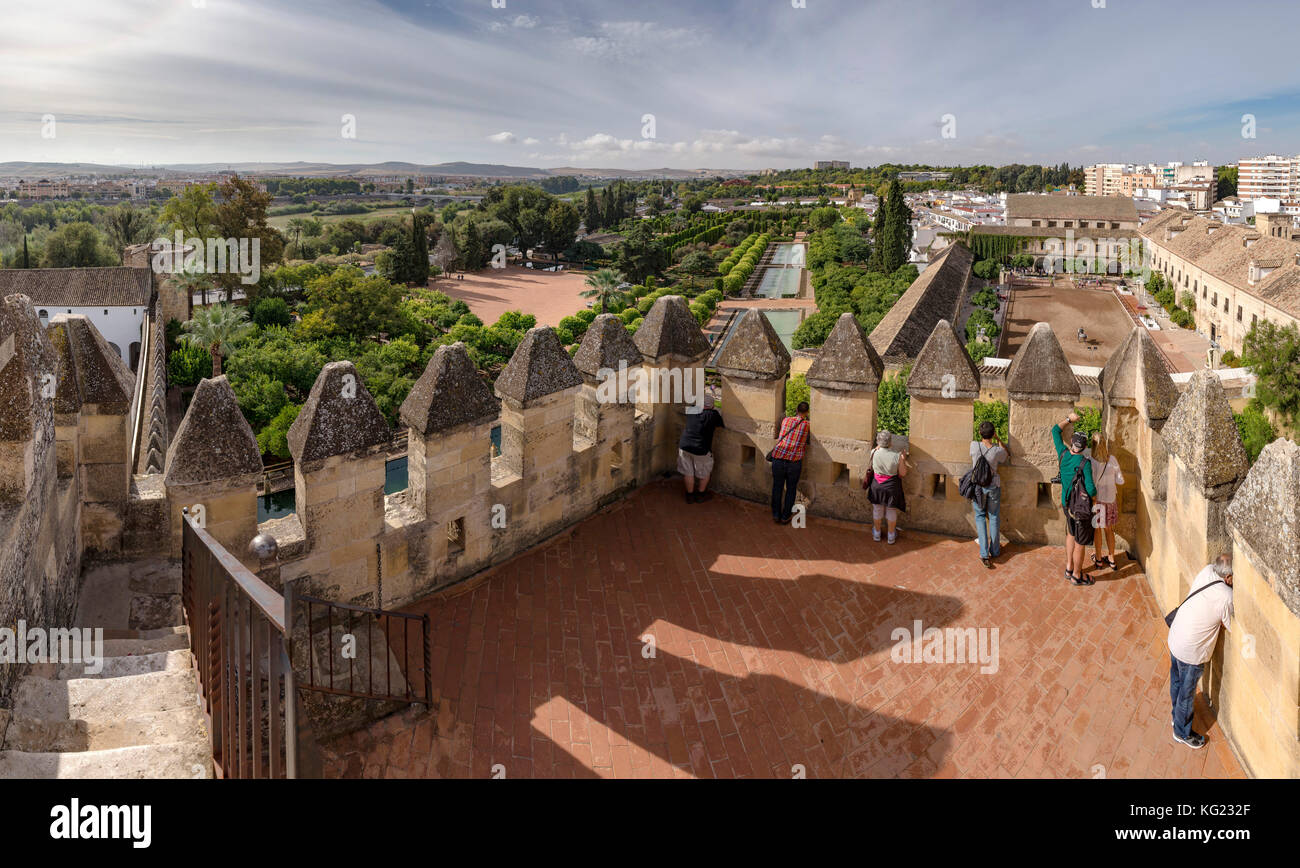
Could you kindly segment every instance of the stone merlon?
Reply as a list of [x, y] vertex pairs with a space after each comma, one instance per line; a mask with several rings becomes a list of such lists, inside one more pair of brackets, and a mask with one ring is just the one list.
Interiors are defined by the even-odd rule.
[[939, 320], [917, 357], [908, 379], [908, 394], [913, 396], [969, 400], [978, 399], [980, 391], [980, 378], [976, 368], [950, 322], [946, 320]]
[[861, 325], [853, 314], [846, 312], [840, 316], [806, 375], [806, 382], [813, 387], [831, 390], [876, 392], [885, 370], [883, 362]]
[[657, 299], [634, 336], [634, 342], [647, 361], [656, 362], [668, 361], [697, 362], [709, 352], [710, 346], [697, 321], [690, 311], [684, 298], [680, 296], [664, 296]]
[[1277, 440], [1265, 447], [1238, 490], [1227, 510], [1228, 519], [1234, 531], [1250, 549], [1250, 560], [1257, 566], [1263, 566], [1266, 577], [1292, 613], [1300, 618], [1300, 446], [1290, 440]]
[[1029, 401], [1076, 401], [1081, 393], [1081, 389], [1061, 347], [1049, 324], [1040, 322], [1033, 326], [1027, 339], [1011, 362], [1006, 377], [1006, 388], [1012, 400]]
[[784, 378], [788, 373], [792, 358], [767, 318], [759, 309], [751, 308], [743, 312], [726, 345], [716, 359], [715, 366], [721, 374], [735, 378], [773, 380]]
[[590, 324], [573, 359], [578, 370], [588, 377], [597, 378], [602, 370], [617, 371], [623, 363], [629, 368], [642, 364], [642, 354], [621, 319], [616, 314], [601, 314]]
[[295, 463], [319, 461], [335, 456], [359, 453], [388, 443], [392, 436], [385, 419], [350, 360], [326, 364], [315, 382], [306, 402], [286, 435], [289, 449]]
[[528, 403], [582, 384], [583, 378], [551, 327], [536, 327], [529, 330], [496, 382], [496, 393], [524, 405]]
[[1232, 409], [1218, 377], [1212, 372], [1202, 369], [1194, 373], [1185, 391], [1171, 413], [1161, 432], [1168, 450], [1183, 461], [1192, 479], [1210, 499], [1220, 500], [1230, 495], [1249, 470], [1248, 460], [1237, 429]]
[[1176, 386], [1167, 371], [1154, 342], [1145, 328], [1136, 325], [1108, 360], [1098, 380], [1109, 406], [1133, 406], [1143, 411], [1147, 419], [1160, 424], [1167, 419], [1180, 397]]
[[53, 423], [53, 409], [50, 402], [41, 398], [39, 389], [45, 374], [57, 375], [57, 363], [53, 349], [28, 298], [15, 293], [6, 297], [0, 307], [0, 441], [23, 442], [32, 437], [34, 431], [49, 430]]
[[488, 423], [499, 415], [499, 404], [469, 356], [465, 343], [459, 342], [437, 349], [423, 373], [400, 408], [400, 419], [422, 436], [448, 431], [463, 425]]
[[242, 477], [259, 475], [262, 471], [259, 449], [253, 431], [239, 410], [236, 397], [225, 375], [212, 379], [203, 379], [194, 393], [188, 410], [177, 431], [168, 453], [164, 479], [167, 486], [198, 484], [228, 480], [240, 482]]
[[66, 354], [75, 360], [70, 371], [75, 378], [73, 383], [59, 383], [60, 391], [66, 385], [77, 388], [77, 400], [86, 411], [102, 415], [126, 415], [130, 410], [133, 397], [135, 376], [117, 354], [109, 346], [87, 317], [80, 315], [57, 314], [51, 319], [48, 333], [58, 355], [62, 358]]

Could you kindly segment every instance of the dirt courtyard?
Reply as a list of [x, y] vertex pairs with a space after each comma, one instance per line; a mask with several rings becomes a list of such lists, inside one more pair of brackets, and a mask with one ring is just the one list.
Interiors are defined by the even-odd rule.
[[579, 295], [585, 288], [585, 273], [580, 271], [553, 273], [511, 266], [501, 270], [487, 269], [477, 273], [465, 273], [462, 281], [453, 276], [431, 279], [428, 288], [443, 292], [454, 299], [464, 300], [475, 314], [487, 324], [495, 323], [503, 313], [513, 310], [536, 316], [538, 325], [555, 326], [564, 318], [586, 307], [588, 301]]
[[[1000, 356], [1011, 359], [1023, 343], [1036, 322], [1046, 322], [1050, 324], [1071, 365], [1102, 367], [1136, 324], [1110, 290], [1080, 289], [1068, 284], [1053, 287], [1019, 285], [1014, 290], [1003, 334]], [[1081, 326], [1089, 337], [1086, 343], [1080, 342], [1076, 333]]]

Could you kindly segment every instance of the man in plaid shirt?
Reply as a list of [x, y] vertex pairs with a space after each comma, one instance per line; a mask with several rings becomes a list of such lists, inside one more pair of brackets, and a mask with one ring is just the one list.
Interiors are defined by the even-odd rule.
[[810, 434], [809, 406], [806, 401], [798, 405], [796, 415], [784, 419], [776, 445], [769, 456], [772, 468], [773, 486], [771, 501], [774, 523], [785, 524], [791, 521], [798, 483]]

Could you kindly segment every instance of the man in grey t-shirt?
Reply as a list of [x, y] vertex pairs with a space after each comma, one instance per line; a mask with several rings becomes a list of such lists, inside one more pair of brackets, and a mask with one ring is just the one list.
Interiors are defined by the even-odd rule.
[[992, 559], [1000, 556], [1000, 478], [996, 468], [1008, 460], [1008, 452], [998, 439], [994, 424], [985, 420], [979, 427], [980, 440], [971, 442], [970, 451], [973, 466], [982, 455], [992, 470], [992, 478], [989, 485], [980, 487], [978, 495], [974, 499], [975, 519], [982, 563], [989, 569], [993, 568]]

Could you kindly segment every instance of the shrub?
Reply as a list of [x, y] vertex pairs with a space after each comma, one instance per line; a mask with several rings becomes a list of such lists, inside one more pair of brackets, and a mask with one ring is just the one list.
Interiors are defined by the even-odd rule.
[[629, 308], [618, 315], [625, 325], [629, 324], [638, 319], [642, 318], [643, 311], [639, 310], [639, 308]]
[[287, 327], [292, 323], [292, 317], [287, 304], [283, 299], [276, 297], [268, 297], [258, 301], [252, 306], [251, 317], [252, 321], [260, 327], [276, 326]]
[[995, 280], [998, 276], [1001, 268], [996, 260], [983, 260], [974, 264], [973, 273], [979, 278], [990, 281]]
[[1195, 323], [1193, 315], [1183, 308], [1175, 307], [1170, 313], [1171, 321], [1176, 325], [1182, 328], [1193, 328]]
[[979, 426], [986, 421], [993, 423], [998, 435], [1004, 445], [1009, 439], [1009, 404], [1001, 401], [983, 402], [975, 401], [974, 406], [974, 422], [972, 434], [973, 439], [979, 439]]
[[181, 344], [172, 352], [167, 365], [167, 377], [168, 385], [183, 387], [195, 386], [203, 379], [212, 377], [212, 361], [210, 353], [204, 348], [189, 344]]
[[966, 345], [966, 349], [972, 360], [977, 365], [981, 364], [985, 358], [991, 356], [995, 353], [995, 349], [993, 345], [987, 341], [969, 341]]

